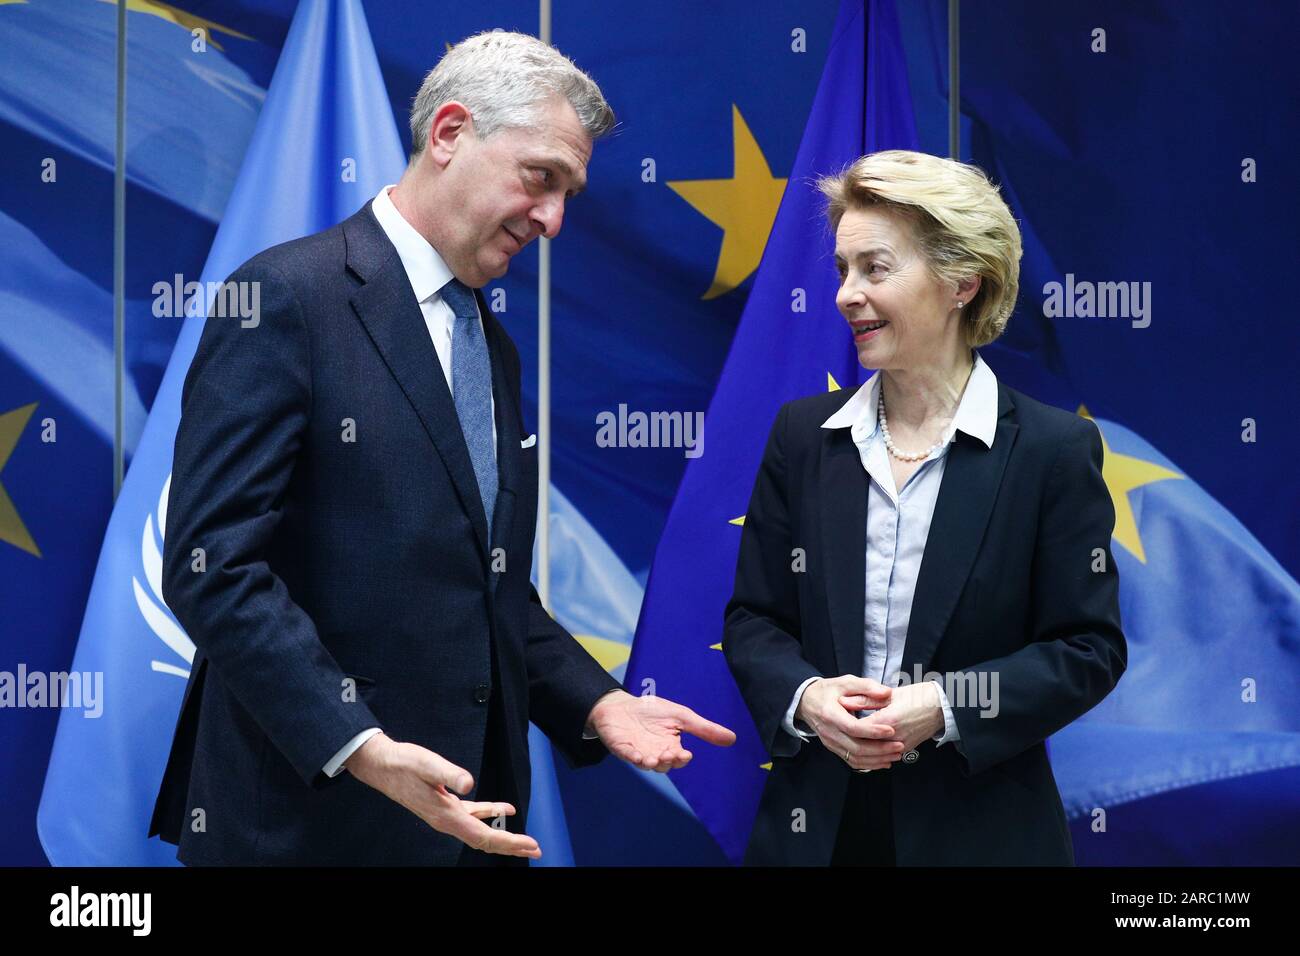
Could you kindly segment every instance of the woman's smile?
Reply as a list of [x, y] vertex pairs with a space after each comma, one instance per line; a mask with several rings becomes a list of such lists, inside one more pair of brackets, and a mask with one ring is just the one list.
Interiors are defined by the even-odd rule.
[[876, 337], [890, 324], [882, 319], [872, 321], [850, 322], [855, 343], [861, 344], [871, 340]]

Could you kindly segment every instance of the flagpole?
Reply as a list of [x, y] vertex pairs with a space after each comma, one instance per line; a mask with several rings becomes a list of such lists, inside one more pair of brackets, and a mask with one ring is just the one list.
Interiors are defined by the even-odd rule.
[[[550, 240], [543, 235], [539, 240], [538, 294], [538, 410], [537, 433], [538, 461], [538, 589], [542, 606], [550, 612], [549, 519], [550, 454], [551, 432], [550, 424], [551, 400], [550, 387], [551, 271]], [[551, 0], [539, 0], [539, 37], [544, 43], [551, 44]]]
[[126, 0], [117, 0], [117, 36], [115, 128], [114, 209], [114, 260], [113, 271], [114, 293], [113, 316], [114, 338], [114, 434], [113, 457], [113, 500], [116, 501], [124, 479], [124, 344], [125, 182], [126, 10]]
[[960, 80], [959, 57], [960, 38], [959, 31], [959, 0], [948, 0], [948, 55], [949, 94], [948, 98], [949, 158], [960, 161], [961, 157], [960, 122]]

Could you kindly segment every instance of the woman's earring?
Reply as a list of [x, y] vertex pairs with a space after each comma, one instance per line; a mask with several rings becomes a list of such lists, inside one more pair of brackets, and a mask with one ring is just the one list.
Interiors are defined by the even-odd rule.
[[964, 302], [960, 300], [958, 300], [956, 304], [956, 308], [960, 309], [964, 306]]

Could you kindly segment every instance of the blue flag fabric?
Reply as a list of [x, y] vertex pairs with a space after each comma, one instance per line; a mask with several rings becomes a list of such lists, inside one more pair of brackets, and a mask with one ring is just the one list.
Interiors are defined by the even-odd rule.
[[[1118, 423], [1098, 419], [1106, 448], [1105, 477], [1118, 503], [1114, 553], [1121, 579], [1121, 614], [1129, 648], [1129, 667], [1115, 690], [1087, 715], [1052, 737], [1052, 764], [1074, 832], [1080, 861], [1094, 864], [1231, 865], [1294, 861], [1300, 853], [1299, 800], [1294, 773], [1255, 784], [1254, 804], [1263, 812], [1290, 823], [1260, 834], [1240, 797], [1224, 802], [1209, 824], [1199, 800], [1182, 797], [1184, 791], [1300, 767], [1300, 712], [1293, 691], [1300, 686], [1300, 586], [1239, 520], [1143, 438]], [[1164, 795], [1161, 825], [1132, 804]]]
[[[17, 438], [0, 422], [0, 484], [0, 549], [0, 667], [11, 673], [20, 662], [31, 672], [64, 672], [70, 666], [113, 501], [114, 389], [113, 283], [113, 165], [117, 11], [111, 3], [46, 0], [0, 6], [0, 249], [0, 417], [28, 408], [30, 416]], [[199, 274], [256, 121], [284, 31], [271, 38], [256, 24], [257, 39], [225, 27], [227, 11], [214, 12], [206, 51], [196, 52], [191, 31], [165, 15], [175, 7], [133, 4], [127, 15], [127, 112], [125, 330], [122, 445], [128, 460], [135, 450], [181, 323], [151, 314], [150, 288], [158, 277]], [[11, 824], [0, 831], [0, 860], [11, 865], [45, 865], [35, 826], [41, 788], [60, 713], [54, 707], [25, 707], [0, 718], [0, 768], [0, 801]]]
[[[195, 648], [162, 601], [161, 557], [174, 438], [179, 419], [181, 386], [203, 328], [203, 313], [186, 318], [107, 529], [74, 660], [73, 671], [103, 673], [103, 713], [89, 720], [73, 709], [62, 712], [36, 822], [46, 855], [56, 865], [174, 865], [175, 848], [145, 835]], [[221, 282], [248, 258], [269, 246], [330, 227], [352, 213], [401, 173], [405, 160], [359, 0], [304, 0], [297, 9], [247, 152], [200, 282]]]
[[878, 0], [846, 0], [841, 5], [810, 117], [753, 287], [706, 418], [707, 453], [688, 465], [652, 565], [628, 672], [632, 692], [652, 692], [680, 702], [736, 730], [739, 739], [732, 748], [695, 747], [692, 763], [672, 775], [677, 787], [731, 861], [742, 859], [765, 778], [768, 757], [719, 649], [724, 607], [731, 592], [743, 518], [771, 424], [782, 403], [824, 389], [857, 384], [866, 378], [836, 310], [833, 244], [812, 179], [837, 170], [865, 153], [888, 148], [915, 148], [916, 137], [905, 65], [893, 3]]

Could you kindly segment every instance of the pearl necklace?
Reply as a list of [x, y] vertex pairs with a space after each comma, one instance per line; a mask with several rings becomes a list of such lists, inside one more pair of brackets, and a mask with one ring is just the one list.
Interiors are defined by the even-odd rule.
[[901, 461], [918, 461], [926, 459], [944, 443], [941, 439], [924, 452], [913, 454], [904, 453], [899, 451], [894, 444], [891, 436], [886, 416], [883, 395], [883, 383], [882, 381], [878, 403], [878, 415], [885, 444], [889, 454]]
[[[889, 419], [885, 418], [885, 385], [884, 378], [880, 379], [880, 394], [876, 401], [876, 418], [880, 418], [880, 433], [885, 437], [885, 446], [893, 457], [903, 462], [922, 462], [946, 444], [942, 438], [920, 454], [910, 455], [893, 447], [893, 438], [889, 432]], [[971, 377], [975, 372], [975, 363], [972, 359], [971, 366], [971, 371], [966, 373], [966, 383], [970, 384]], [[962, 385], [962, 394], [966, 394], [966, 385]], [[961, 308], [963, 304], [958, 302], [956, 308]]]

